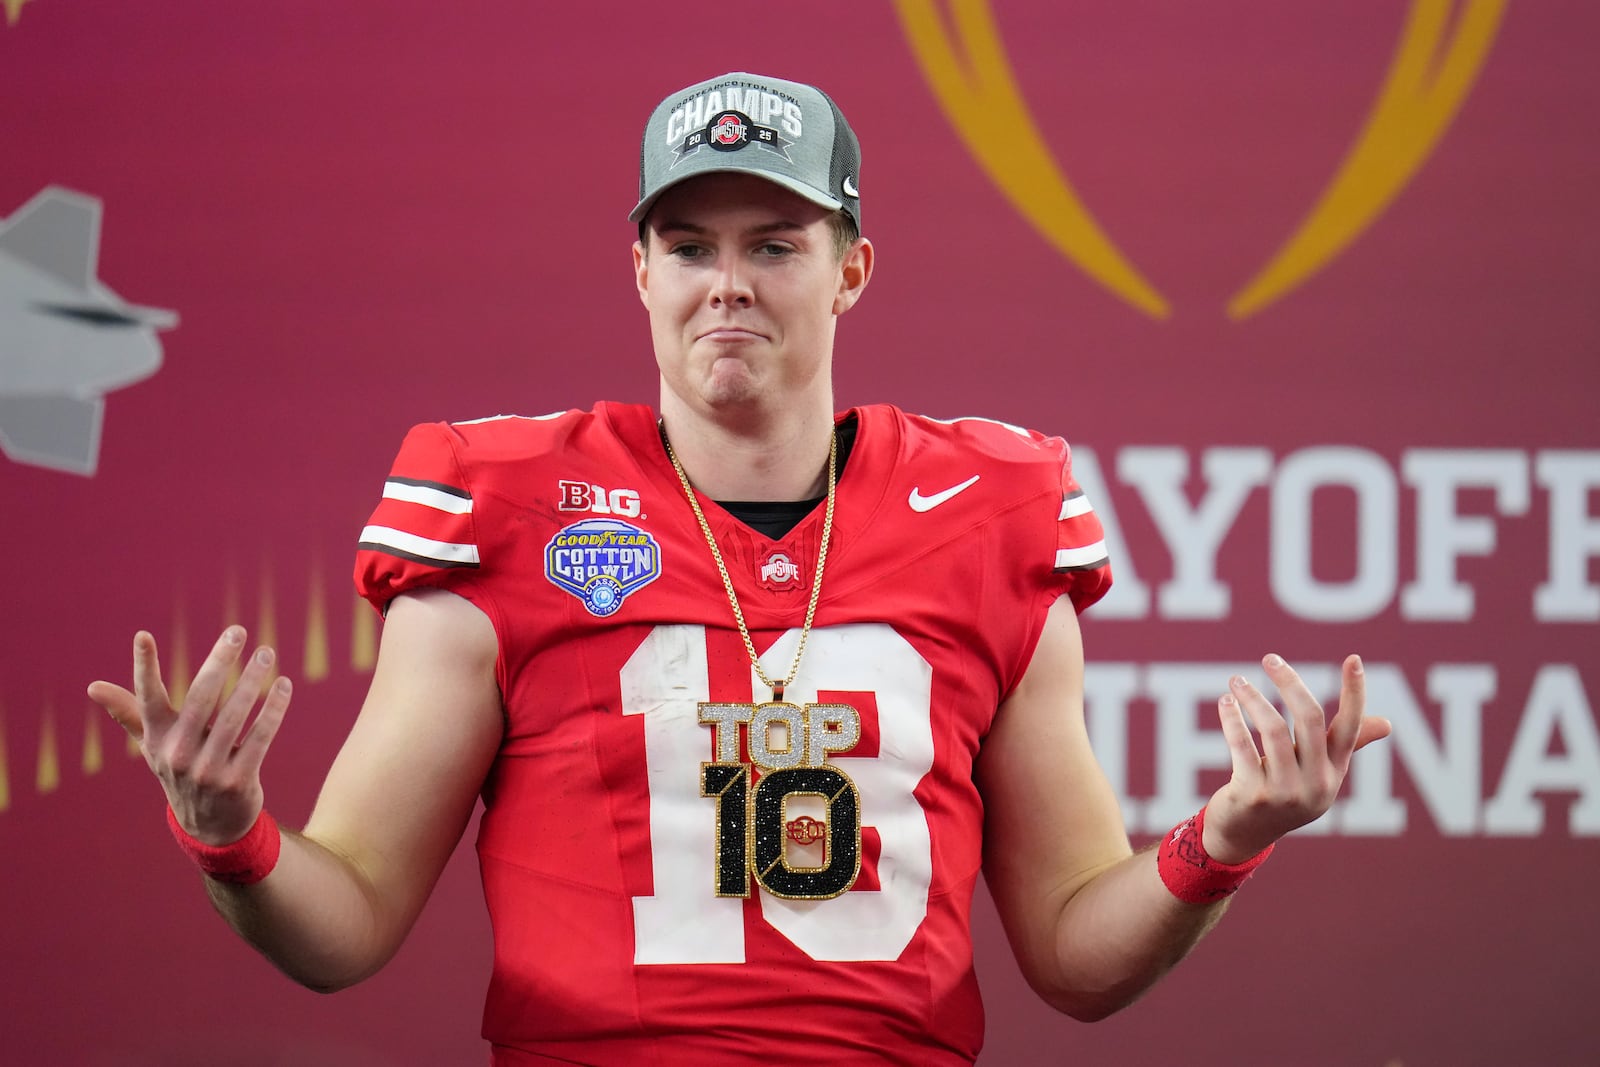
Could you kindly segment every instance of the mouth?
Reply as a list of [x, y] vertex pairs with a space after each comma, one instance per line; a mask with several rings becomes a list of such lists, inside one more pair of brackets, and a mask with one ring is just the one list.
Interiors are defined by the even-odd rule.
[[709, 341], [715, 343], [746, 343], [766, 339], [765, 335], [744, 328], [728, 326], [717, 326], [704, 331], [695, 337], [697, 341]]

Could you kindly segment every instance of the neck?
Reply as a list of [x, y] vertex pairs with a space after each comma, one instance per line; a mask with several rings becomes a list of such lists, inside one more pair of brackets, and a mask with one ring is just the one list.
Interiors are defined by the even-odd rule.
[[711, 499], [729, 501], [792, 501], [818, 498], [826, 494], [829, 447], [835, 424], [829, 396], [813, 410], [755, 414], [743, 412], [737, 417], [703, 417], [672, 398], [664, 389], [661, 408], [663, 424], [677, 456], [693, 486]]

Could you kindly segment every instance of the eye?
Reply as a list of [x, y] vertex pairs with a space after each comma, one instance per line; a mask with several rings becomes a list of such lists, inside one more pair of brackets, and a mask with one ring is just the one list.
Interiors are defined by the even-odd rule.
[[784, 244], [770, 242], [758, 246], [757, 254], [764, 257], [773, 258], [779, 258], [790, 254], [794, 251], [792, 247]]
[[669, 249], [669, 255], [689, 260], [702, 258], [707, 254], [707, 250], [702, 246], [688, 242], [676, 245]]

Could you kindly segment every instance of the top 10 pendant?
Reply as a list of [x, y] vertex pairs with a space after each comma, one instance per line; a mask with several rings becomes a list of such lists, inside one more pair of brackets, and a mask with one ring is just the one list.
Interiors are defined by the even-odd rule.
[[[698, 720], [713, 729], [716, 760], [701, 766], [701, 795], [716, 800], [715, 892], [718, 897], [749, 897], [751, 876], [767, 893], [786, 899], [832, 899], [852, 889], [858, 876], [861, 858], [860, 796], [849, 774], [825, 762], [830, 754], [851, 750], [861, 737], [860, 714], [850, 705], [813, 703], [800, 706], [779, 700], [761, 704], [700, 702]], [[752, 764], [739, 761], [740, 727], [745, 728]]]

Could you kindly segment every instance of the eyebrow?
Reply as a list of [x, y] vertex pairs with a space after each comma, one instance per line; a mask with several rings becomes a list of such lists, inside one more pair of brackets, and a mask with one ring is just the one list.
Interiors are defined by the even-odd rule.
[[[774, 233], [798, 231], [806, 229], [802, 224], [785, 219], [751, 227], [743, 232], [743, 236], [749, 237], [766, 236]], [[708, 228], [689, 222], [670, 219], [654, 228], [660, 234], [679, 232], [702, 236], [710, 232]]]

